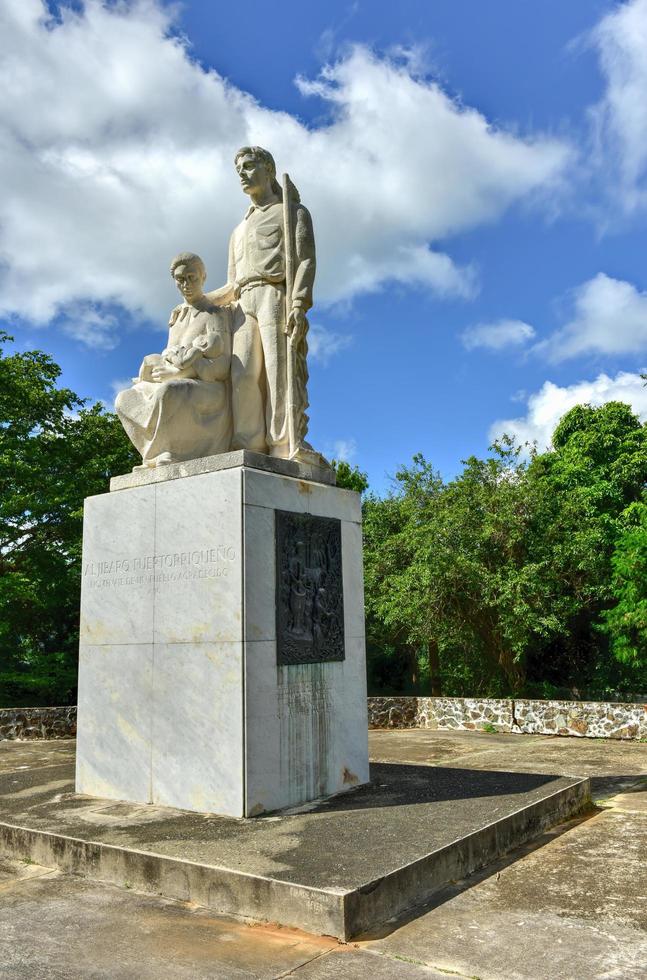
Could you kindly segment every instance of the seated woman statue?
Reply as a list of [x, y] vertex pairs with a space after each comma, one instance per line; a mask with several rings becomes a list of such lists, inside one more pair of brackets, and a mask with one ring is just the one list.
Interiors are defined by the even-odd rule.
[[119, 393], [115, 405], [117, 413], [130, 439], [142, 456], [143, 467], [152, 467], [229, 451], [232, 435], [230, 373], [231, 351], [231, 311], [227, 306], [219, 307], [202, 292], [207, 272], [202, 259], [193, 253], [180, 253], [171, 263], [171, 274], [185, 301], [171, 312], [168, 346], [160, 353], [146, 356], [132, 387]]

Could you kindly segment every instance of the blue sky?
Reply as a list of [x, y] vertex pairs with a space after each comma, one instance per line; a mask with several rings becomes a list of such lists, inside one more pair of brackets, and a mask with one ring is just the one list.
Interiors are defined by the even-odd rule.
[[0, 313], [20, 346], [42, 346], [63, 366], [63, 381], [81, 394], [110, 402], [146, 354], [163, 347], [166, 315], [176, 301], [167, 268], [176, 251], [199, 250], [208, 265], [211, 288], [224, 283], [227, 236], [247, 206], [230, 163], [236, 146], [255, 141], [273, 150], [279, 170], [288, 169], [313, 215], [319, 250], [310, 364], [311, 442], [327, 454], [344, 455], [369, 473], [372, 487], [382, 491], [399, 465], [421, 451], [448, 477], [470, 453], [483, 454], [492, 438], [504, 430], [544, 446], [560, 413], [579, 401], [627, 400], [646, 419], [647, 395], [638, 375], [647, 365], [647, 58], [647, 0], [492, 0], [418, 0], [234, 5], [193, 0], [172, 7], [161, 2], [44, 4], [41, 0], [4, 0], [0, 12], [0, 68], [7, 97], [0, 109], [2, 200], [0, 204]]

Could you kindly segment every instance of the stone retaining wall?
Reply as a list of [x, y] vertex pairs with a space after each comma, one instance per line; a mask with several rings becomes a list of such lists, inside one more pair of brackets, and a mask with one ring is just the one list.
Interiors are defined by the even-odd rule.
[[373, 697], [368, 699], [369, 727], [449, 729], [481, 729], [490, 724], [500, 731], [509, 731], [512, 725], [512, 704], [511, 700], [415, 697]]
[[495, 699], [409, 697], [373, 697], [368, 699], [369, 727], [374, 728], [410, 728], [484, 730], [524, 734], [570, 735], [580, 737], [601, 737], [617, 739], [647, 739], [647, 704]]
[[27, 740], [32, 739], [62, 739], [73, 738], [76, 734], [76, 706], [24, 708], [0, 708], [0, 740], [13, 739]]
[[[596, 702], [414, 697], [369, 697], [368, 702], [369, 728], [423, 728], [435, 730], [486, 730], [521, 734], [566, 735], [580, 737], [624, 739], [647, 739], [647, 704], [637, 703], [633, 704]], [[76, 733], [76, 706], [61, 707], [21, 708], [0, 708], [0, 739], [58, 739], [73, 738]]]
[[458, 729], [475, 730], [492, 726], [498, 731], [509, 731], [513, 722], [512, 701], [503, 699], [438, 698], [424, 697], [418, 699], [418, 716], [422, 727], [437, 729]]
[[647, 705], [598, 702], [542, 701], [516, 700], [514, 704], [515, 730], [521, 733], [534, 733], [622, 739], [635, 738], [647, 738]]

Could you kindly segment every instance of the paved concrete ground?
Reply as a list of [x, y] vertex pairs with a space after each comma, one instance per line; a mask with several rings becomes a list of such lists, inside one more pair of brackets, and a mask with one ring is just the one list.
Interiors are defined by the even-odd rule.
[[[599, 807], [593, 816], [558, 827], [539, 842], [511, 855], [482, 874], [454, 884], [436, 896], [432, 905], [390, 925], [388, 934], [368, 936], [349, 946], [290, 930], [246, 925], [199, 909], [76, 878], [30, 864], [5, 861], [0, 867], [0, 977], [14, 980], [164, 978], [295, 978], [299, 980], [416, 978], [471, 977], [494, 980], [644, 980], [647, 949], [647, 745], [547, 737], [416, 731], [380, 732], [370, 735], [374, 760], [466, 769], [580, 775], [590, 775]], [[13, 744], [1, 754], [7, 768], [27, 765], [34, 751], [54, 765], [66, 749], [61, 743]]]
[[422, 902], [450, 882], [473, 873], [556, 824], [590, 808], [589, 778], [410, 763], [396, 760], [371, 763], [371, 783], [340, 796], [249, 821], [214, 815], [78, 795], [74, 791], [74, 742], [65, 745], [25, 746], [11, 768], [16, 743], [0, 742], [0, 759], [9, 767], [0, 773], [0, 853], [121, 886], [127, 881], [136, 891], [194, 903], [218, 914], [242, 916], [348, 940]]
[[[29, 745], [24, 745], [22, 766], [0, 772], [0, 818], [2, 822], [176, 858], [321, 889], [357, 889], [456, 840], [568, 786], [569, 780], [545, 773], [493, 771], [444, 764], [433, 771], [427, 764], [402, 764], [396, 759], [372, 763], [371, 784], [313, 806], [298, 807], [284, 814], [240, 820], [168, 808], [78, 796], [74, 792], [74, 742], [56, 745], [49, 759], [29, 760]], [[0, 759], [7, 766], [16, 743], [0, 742]], [[320, 843], [335, 840], [336, 861]]]

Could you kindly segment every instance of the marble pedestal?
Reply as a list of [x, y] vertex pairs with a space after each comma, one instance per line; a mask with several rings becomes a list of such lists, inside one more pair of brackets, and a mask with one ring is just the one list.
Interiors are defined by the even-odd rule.
[[[256, 461], [253, 454], [238, 453], [207, 461], [197, 461], [187, 476], [187, 464], [116, 478], [111, 493], [86, 499], [84, 523], [76, 787], [81, 794], [243, 817], [287, 807], [343, 791], [368, 781], [367, 723], [360, 501], [356, 493], [296, 476], [295, 465]], [[290, 664], [277, 663], [277, 570], [276, 525], [286, 515], [314, 515], [339, 521], [343, 591], [343, 661]]]

